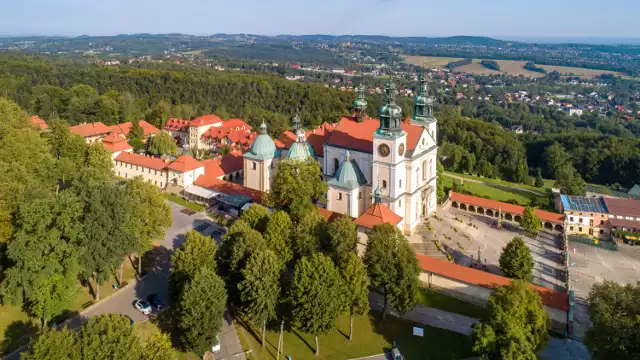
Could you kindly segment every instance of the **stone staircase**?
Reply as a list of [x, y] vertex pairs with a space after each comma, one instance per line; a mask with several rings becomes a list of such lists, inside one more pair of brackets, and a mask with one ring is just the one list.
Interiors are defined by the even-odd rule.
[[[438, 249], [434, 242], [422, 236], [422, 242], [412, 242], [411, 245], [416, 253], [432, 257], [443, 260], [447, 261], [446, 255], [440, 251]], [[416, 232], [418, 234], [425, 233], [429, 230], [427, 228], [421, 225]]]

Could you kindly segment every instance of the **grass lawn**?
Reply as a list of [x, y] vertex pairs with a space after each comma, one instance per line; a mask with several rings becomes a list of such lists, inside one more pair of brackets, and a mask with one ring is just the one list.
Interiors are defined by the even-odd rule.
[[[284, 332], [284, 356], [290, 356], [295, 360], [318, 359], [332, 359], [341, 360], [380, 354], [391, 349], [394, 340], [406, 360], [427, 359], [433, 360], [444, 359], [461, 359], [472, 355], [470, 337], [440, 329], [416, 324], [410, 321], [389, 316], [385, 321], [381, 322], [379, 313], [371, 312], [367, 315], [354, 318], [354, 329], [352, 342], [348, 340], [349, 324], [349, 316], [342, 316], [338, 319], [336, 329], [328, 334], [319, 337], [320, 356], [314, 356], [315, 347], [315, 341], [312, 335], [302, 333], [295, 328]], [[267, 332], [265, 349], [260, 346], [260, 333], [258, 329], [250, 326], [248, 340], [257, 356], [253, 357], [263, 360], [275, 359], [279, 334], [277, 330]], [[417, 337], [412, 335], [412, 329], [414, 325], [424, 327], [424, 337]], [[243, 327], [238, 321], [237, 328]]]
[[[534, 200], [539, 204], [545, 204], [549, 203], [547, 195], [537, 195], [527, 191], [520, 191], [517, 189], [509, 189], [491, 186], [490, 185], [470, 182], [464, 182], [465, 186], [472, 195], [490, 199], [498, 201], [507, 202], [514, 199], [519, 205], [524, 206], [531, 204]], [[444, 176], [443, 175], [444, 188], [452, 188], [454, 180], [459, 183], [459, 180]]]
[[[4, 305], [0, 305], [0, 354], [7, 354], [28, 343], [31, 335], [37, 332], [39, 325], [39, 320], [30, 318], [18, 307]], [[72, 307], [56, 318], [55, 320], [58, 324], [80, 312], [93, 302], [93, 297], [88, 288], [78, 283], [78, 295]], [[109, 280], [104, 282], [100, 289], [101, 300], [115, 292], [112, 286], [115, 282], [115, 277], [112, 276]], [[135, 277], [135, 271], [128, 259], [124, 262], [123, 273], [123, 281], [132, 281]]]
[[478, 318], [482, 318], [486, 312], [486, 308], [467, 302], [446, 294], [424, 287], [420, 289], [419, 303], [425, 306], [440, 309], [446, 311], [452, 312], [471, 317]]
[[190, 202], [178, 196], [171, 194], [164, 194], [164, 195], [168, 200], [185, 207], [200, 212], [205, 210], [205, 207], [201, 205]]
[[475, 175], [463, 174], [450, 171], [445, 171], [445, 173], [460, 177], [472, 179], [494, 184], [508, 186], [521, 189], [525, 189], [543, 193], [550, 191], [553, 184], [556, 180], [548, 179], [543, 179], [545, 185], [541, 188], [529, 185], [519, 183], [515, 183], [506, 181], [500, 179], [496, 179], [476, 176]]

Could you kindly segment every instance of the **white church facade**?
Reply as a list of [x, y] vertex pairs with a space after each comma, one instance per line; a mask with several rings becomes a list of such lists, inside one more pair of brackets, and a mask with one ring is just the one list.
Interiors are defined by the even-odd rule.
[[369, 118], [366, 114], [367, 103], [364, 97], [364, 89], [360, 87], [354, 105], [354, 116], [342, 118], [331, 132], [326, 133], [323, 146], [323, 154], [316, 154], [306, 140], [305, 133], [300, 127], [299, 119], [295, 118], [296, 140], [288, 149], [278, 149], [266, 132], [266, 127], [261, 127], [261, 133], [256, 139], [249, 152], [244, 154], [245, 186], [262, 191], [268, 191], [278, 162], [286, 159], [303, 160], [309, 157], [319, 161], [328, 185], [326, 210], [351, 216], [359, 226], [370, 228], [381, 222], [392, 222], [407, 234], [412, 233], [424, 218], [433, 213], [436, 208], [437, 121], [433, 116], [433, 98], [429, 96], [427, 83], [421, 77], [419, 91], [415, 97], [414, 114], [410, 119], [403, 119], [401, 109], [395, 102], [396, 89], [392, 82], [387, 85], [385, 93], [385, 104], [379, 109], [379, 119]]

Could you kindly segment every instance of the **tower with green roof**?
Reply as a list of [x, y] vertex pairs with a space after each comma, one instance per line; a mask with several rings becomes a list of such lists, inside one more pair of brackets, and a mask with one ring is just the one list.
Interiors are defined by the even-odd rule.
[[296, 115], [293, 120], [293, 124], [294, 130], [296, 134], [296, 141], [291, 145], [286, 158], [298, 161], [304, 161], [310, 158], [315, 160], [316, 158], [313, 149], [307, 141], [306, 137], [306, 133], [302, 127], [301, 121], [298, 115]]
[[365, 88], [362, 84], [356, 88], [357, 94], [356, 98], [354, 102], [354, 108], [355, 118], [357, 122], [363, 122], [366, 117], [366, 112], [368, 104], [365, 98]]
[[276, 151], [276, 147], [274, 142], [267, 132], [267, 125], [263, 122], [260, 127], [260, 134], [254, 140], [248, 152], [243, 155], [244, 165], [244, 186], [264, 192], [269, 190], [273, 169], [274, 171], [274, 159]]
[[420, 72], [419, 77], [419, 86], [418, 91], [414, 99], [414, 113], [411, 119], [411, 123], [417, 125], [427, 128], [428, 131], [434, 139], [436, 139], [437, 121], [433, 114], [434, 97], [429, 94], [429, 88], [425, 77]]
[[345, 159], [338, 169], [334, 177], [328, 181], [328, 202], [327, 206], [330, 211], [339, 212], [354, 217], [358, 217], [364, 209], [364, 201], [362, 196], [368, 181], [355, 160], [351, 159], [351, 153], [347, 150], [345, 155]]

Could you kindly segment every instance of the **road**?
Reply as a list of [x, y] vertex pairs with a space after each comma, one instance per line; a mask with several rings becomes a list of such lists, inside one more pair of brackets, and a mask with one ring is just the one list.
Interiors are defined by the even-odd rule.
[[[159, 241], [155, 250], [161, 254], [154, 270], [139, 280], [87, 309], [80, 314], [67, 321], [67, 326], [74, 328], [79, 327], [92, 317], [107, 313], [120, 313], [128, 316], [136, 322], [148, 321], [148, 317], [136, 310], [133, 306], [134, 301], [139, 298], [145, 298], [152, 293], [159, 294], [162, 299], [168, 299], [168, 287], [167, 280], [170, 264], [170, 256], [174, 249], [182, 245], [185, 232], [203, 224], [208, 224], [209, 228], [200, 232], [204, 235], [208, 235], [218, 227], [208, 216], [198, 213], [190, 216], [181, 212], [185, 208], [170, 202], [172, 210], [173, 225], [166, 231], [164, 239]], [[246, 359], [237, 334], [229, 316], [226, 316], [220, 333], [221, 351], [215, 354], [217, 359]], [[5, 357], [4, 360], [19, 360], [19, 351]]]

